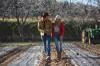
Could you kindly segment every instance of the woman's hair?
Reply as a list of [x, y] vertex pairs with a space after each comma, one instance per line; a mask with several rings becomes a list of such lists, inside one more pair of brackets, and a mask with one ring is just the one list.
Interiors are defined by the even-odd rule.
[[60, 24], [61, 20], [61, 19], [60, 15], [56, 15], [55, 19], [54, 20], [55, 25], [56, 24]]
[[60, 19], [61, 21], [61, 16], [60, 15], [56, 15], [55, 20]]

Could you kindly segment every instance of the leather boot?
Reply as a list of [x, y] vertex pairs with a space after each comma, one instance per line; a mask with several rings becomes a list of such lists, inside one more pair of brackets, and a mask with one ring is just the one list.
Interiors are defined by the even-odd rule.
[[61, 59], [61, 53], [57, 53], [57, 61], [58, 63]]

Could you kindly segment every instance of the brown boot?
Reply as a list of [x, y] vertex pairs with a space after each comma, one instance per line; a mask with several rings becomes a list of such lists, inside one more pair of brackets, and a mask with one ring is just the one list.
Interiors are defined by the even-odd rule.
[[59, 59], [61, 59], [61, 51], [58, 56]]
[[57, 61], [58, 63], [61, 59], [61, 54], [59, 53], [57, 53]]

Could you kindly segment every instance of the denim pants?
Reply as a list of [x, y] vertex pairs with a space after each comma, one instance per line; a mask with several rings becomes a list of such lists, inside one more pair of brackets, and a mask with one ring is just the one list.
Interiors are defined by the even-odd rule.
[[57, 53], [61, 53], [62, 51], [62, 43], [61, 43], [59, 34], [55, 33], [54, 35], [54, 39], [56, 47]]
[[47, 56], [50, 56], [51, 46], [50, 47], [51, 40], [51, 36], [49, 35], [45, 35], [41, 36], [42, 41], [44, 45], [44, 50]]

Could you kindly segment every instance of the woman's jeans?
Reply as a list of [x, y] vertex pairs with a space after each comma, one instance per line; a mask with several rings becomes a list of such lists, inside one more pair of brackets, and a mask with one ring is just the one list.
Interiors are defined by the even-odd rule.
[[56, 47], [57, 53], [61, 53], [62, 51], [62, 43], [61, 43], [59, 34], [55, 33], [54, 35], [54, 39]]
[[51, 40], [51, 36], [49, 35], [45, 35], [41, 36], [42, 41], [44, 45], [44, 50], [47, 56], [50, 56], [51, 47], [50, 44]]

